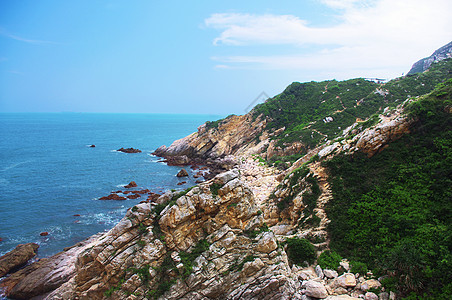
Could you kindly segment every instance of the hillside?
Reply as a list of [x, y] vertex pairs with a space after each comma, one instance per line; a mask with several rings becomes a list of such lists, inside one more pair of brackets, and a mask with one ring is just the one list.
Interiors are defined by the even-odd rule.
[[432, 64], [436, 63], [445, 59], [450, 58], [452, 57], [452, 42], [451, 42], [446, 45], [438, 49], [430, 56], [422, 59], [415, 63], [407, 74], [407, 75], [411, 75], [417, 73], [423, 72], [429, 69]]
[[452, 139], [452, 59], [433, 64], [427, 72], [392, 80], [384, 85], [360, 78], [344, 81], [293, 83], [280, 94], [257, 106], [248, 114], [205, 123], [195, 133], [156, 150], [156, 154], [167, 158], [169, 163], [186, 165], [191, 163], [206, 164], [217, 170], [228, 170], [189, 189], [168, 191], [153, 202], [140, 204], [130, 208], [122, 221], [108, 232], [101, 233], [50, 258], [31, 264], [3, 279], [0, 284], [8, 296], [17, 299], [27, 299], [37, 296], [46, 299], [325, 299], [448, 299], [451, 293], [452, 261], [451, 143]]

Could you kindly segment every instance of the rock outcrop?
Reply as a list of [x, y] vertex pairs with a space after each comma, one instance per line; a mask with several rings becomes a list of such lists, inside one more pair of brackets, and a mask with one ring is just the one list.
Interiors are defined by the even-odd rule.
[[29, 243], [27, 244], [22, 244], [18, 245], [15, 249], [8, 253], [0, 257], [0, 277], [4, 276], [14, 269], [20, 267], [24, 265], [32, 258], [36, 256], [36, 252], [40, 245], [33, 243]]
[[451, 42], [446, 45], [440, 48], [434, 52], [431, 56], [424, 58], [420, 60], [415, 63], [407, 74], [407, 75], [411, 75], [416, 73], [423, 72], [429, 69], [432, 64], [443, 60], [452, 57], [452, 42]]
[[141, 153], [142, 151], [138, 149], [132, 148], [121, 148], [117, 150], [118, 152], [131, 153]]
[[76, 272], [75, 263], [79, 254], [84, 250], [91, 246], [92, 243], [102, 236], [100, 234], [92, 236], [88, 239], [73, 246], [49, 258], [44, 258], [12, 274], [0, 282], [0, 287], [10, 298], [19, 299], [27, 299], [50, 292], [69, 280]]

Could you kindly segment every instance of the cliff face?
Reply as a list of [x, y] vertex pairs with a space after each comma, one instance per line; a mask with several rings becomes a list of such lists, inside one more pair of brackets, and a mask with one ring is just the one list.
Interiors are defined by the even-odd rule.
[[407, 74], [407, 75], [411, 75], [416, 73], [423, 72], [429, 69], [432, 64], [452, 57], [452, 42], [451, 42], [446, 45], [438, 49], [430, 56], [422, 59], [413, 64], [412, 68], [410, 70]]

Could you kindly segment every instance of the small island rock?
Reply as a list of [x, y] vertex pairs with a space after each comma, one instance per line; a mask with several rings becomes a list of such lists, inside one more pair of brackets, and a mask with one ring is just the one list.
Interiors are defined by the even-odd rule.
[[130, 182], [130, 183], [125, 186], [125, 188], [128, 188], [137, 187], [137, 184], [133, 181]]
[[50, 234], [47, 232], [42, 232], [41, 231], [40, 236], [46, 236]]
[[188, 172], [184, 169], [181, 169], [177, 174], [176, 176], [179, 177], [184, 177], [188, 176]]
[[121, 148], [116, 151], [127, 153], [141, 153], [142, 151], [138, 149], [130, 148]]

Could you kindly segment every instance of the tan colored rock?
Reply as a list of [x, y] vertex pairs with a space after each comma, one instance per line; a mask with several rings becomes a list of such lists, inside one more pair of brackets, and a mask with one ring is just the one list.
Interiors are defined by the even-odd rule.
[[13, 269], [21, 266], [25, 264], [32, 258], [36, 255], [36, 252], [39, 247], [40, 246], [32, 242], [27, 244], [19, 244], [16, 248], [11, 251], [0, 257], [0, 277], [2, 277], [9, 273]]
[[265, 253], [268, 253], [274, 250], [278, 247], [277, 242], [273, 233], [274, 232], [268, 231], [270, 232], [265, 232], [259, 240], [257, 245], [256, 248], [257, 251]]
[[381, 283], [378, 280], [374, 279], [364, 281], [361, 285], [361, 290], [366, 291], [370, 289], [376, 289], [381, 287]]
[[357, 283], [356, 280], [355, 275], [351, 273], [346, 273], [336, 278], [333, 283], [334, 286], [346, 288], [353, 287], [355, 287]]
[[72, 247], [49, 258], [44, 258], [16, 272], [1, 282], [0, 287], [3, 288], [8, 297], [20, 299], [28, 299], [45, 293], [54, 290], [74, 276], [76, 270], [75, 265], [78, 255], [92, 245], [102, 236], [99, 234], [79, 243]]

